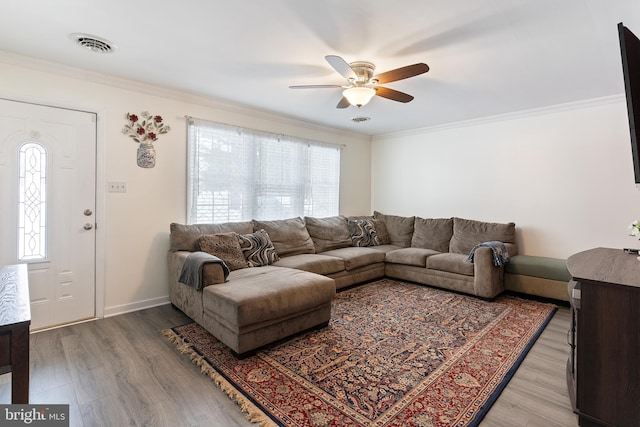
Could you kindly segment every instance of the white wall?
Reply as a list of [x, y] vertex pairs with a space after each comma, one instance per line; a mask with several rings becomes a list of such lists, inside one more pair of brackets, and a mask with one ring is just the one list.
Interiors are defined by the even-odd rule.
[[429, 217], [459, 217], [496, 222], [516, 222], [520, 253], [565, 258], [574, 253], [594, 247], [640, 247], [640, 243], [628, 235], [627, 227], [634, 219], [640, 219], [640, 193], [635, 187], [625, 100], [619, 96], [499, 117], [398, 134], [375, 137], [372, 142], [372, 208], [385, 213]]
[[[64, 67], [0, 52], [0, 97], [99, 112], [99, 180], [98, 196], [104, 208], [104, 212], [97, 212], [99, 235], [103, 237], [98, 269], [104, 292], [104, 314], [109, 315], [166, 302], [168, 292], [166, 260], [170, 222], [186, 222], [186, 130], [185, 115], [328, 142], [345, 144], [342, 155], [340, 201], [342, 215], [368, 214], [370, 206], [370, 138], [320, 127], [267, 113], [224, 104], [186, 94]], [[171, 132], [161, 136], [156, 144], [157, 163], [154, 169], [143, 169], [136, 166], [136, 143], [121, 133], [126, 112], [139, 113], [146, 110], [163, 116], [172, 128]], [[124, 194], [105, 192], [107, 181], [126, 181], [128, 192]]]

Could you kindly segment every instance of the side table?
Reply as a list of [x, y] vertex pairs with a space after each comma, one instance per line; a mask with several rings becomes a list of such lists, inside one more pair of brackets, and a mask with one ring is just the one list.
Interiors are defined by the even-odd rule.
[[28, 404], [29, 398], [29, 331], [31, 320], [27, 265], [19, 265], [0, 266], [0, 374], [12, 372], [12, 404]]

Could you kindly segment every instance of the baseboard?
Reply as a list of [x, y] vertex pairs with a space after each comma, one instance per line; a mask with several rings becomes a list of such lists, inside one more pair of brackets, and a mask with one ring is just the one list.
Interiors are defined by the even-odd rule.
[[104, 312], [104, 317], [110, 317], [131, 312], [137, 311], [162, 305], [168, 304], [170, 303], [168, 295], [162, 297], [154, 298], [135, 302], [111, 307], [105, 307]]

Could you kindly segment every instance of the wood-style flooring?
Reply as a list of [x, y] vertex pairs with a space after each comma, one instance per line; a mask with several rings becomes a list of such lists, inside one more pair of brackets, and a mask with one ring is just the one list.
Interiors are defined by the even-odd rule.
[[[136, 312], [31, 334], [31, 369], [30, 402], [47, 404], [62, 403], [70, 404], [70, 426], [172, 426], [201, 426], [224, 427], [252, 426], [233, 402], [184, 355], [180, 354], [158, 331], [190, 322], [184, 314], [166, 305]], [[566, 339], [570, 316], [568, 308], [561, 307], [540, 337], [510, 382], [483, 421], [480, 426], [529, 427], [577, 427], [576, 417], [571, 410], [565, 380], [565, 369], [568, 352]], [[0, 375], [0, 404], [10, 403], [10, 374]]]

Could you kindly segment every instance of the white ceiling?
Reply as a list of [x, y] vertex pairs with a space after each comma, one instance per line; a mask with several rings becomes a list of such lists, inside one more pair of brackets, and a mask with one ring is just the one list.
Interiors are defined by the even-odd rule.
[[[21, 0], [4, 2], [0, 7], [0, 49], [10, 52], [201, 95], [341, 129], [373, 135], [418, 128], [623, 93], [616, 24], [621, 21], [640, 36], [640, 0], [276, 0], [102, 0]], [[425, 61], [431, 69], [427, 74], [385, 85], [416, 96], [412, 102], [404, 104], [377, 97], [362, 108], [335, 109], [341, 97], [340, 89], [291, 90], [287, 86], [306, 84], [344, 84], [345, 80], [323, 59], [327, 53], [341, 56], [348, 62], [363, 60], [375, 63], [378, 72]], [[113, 54], [96, 54], [74, 44], [68, 36], [81, 31], [108, 39], [118, 47]], [[369, 116], [371, 121], [357, 124], [350, 120], [357, 116]]]

